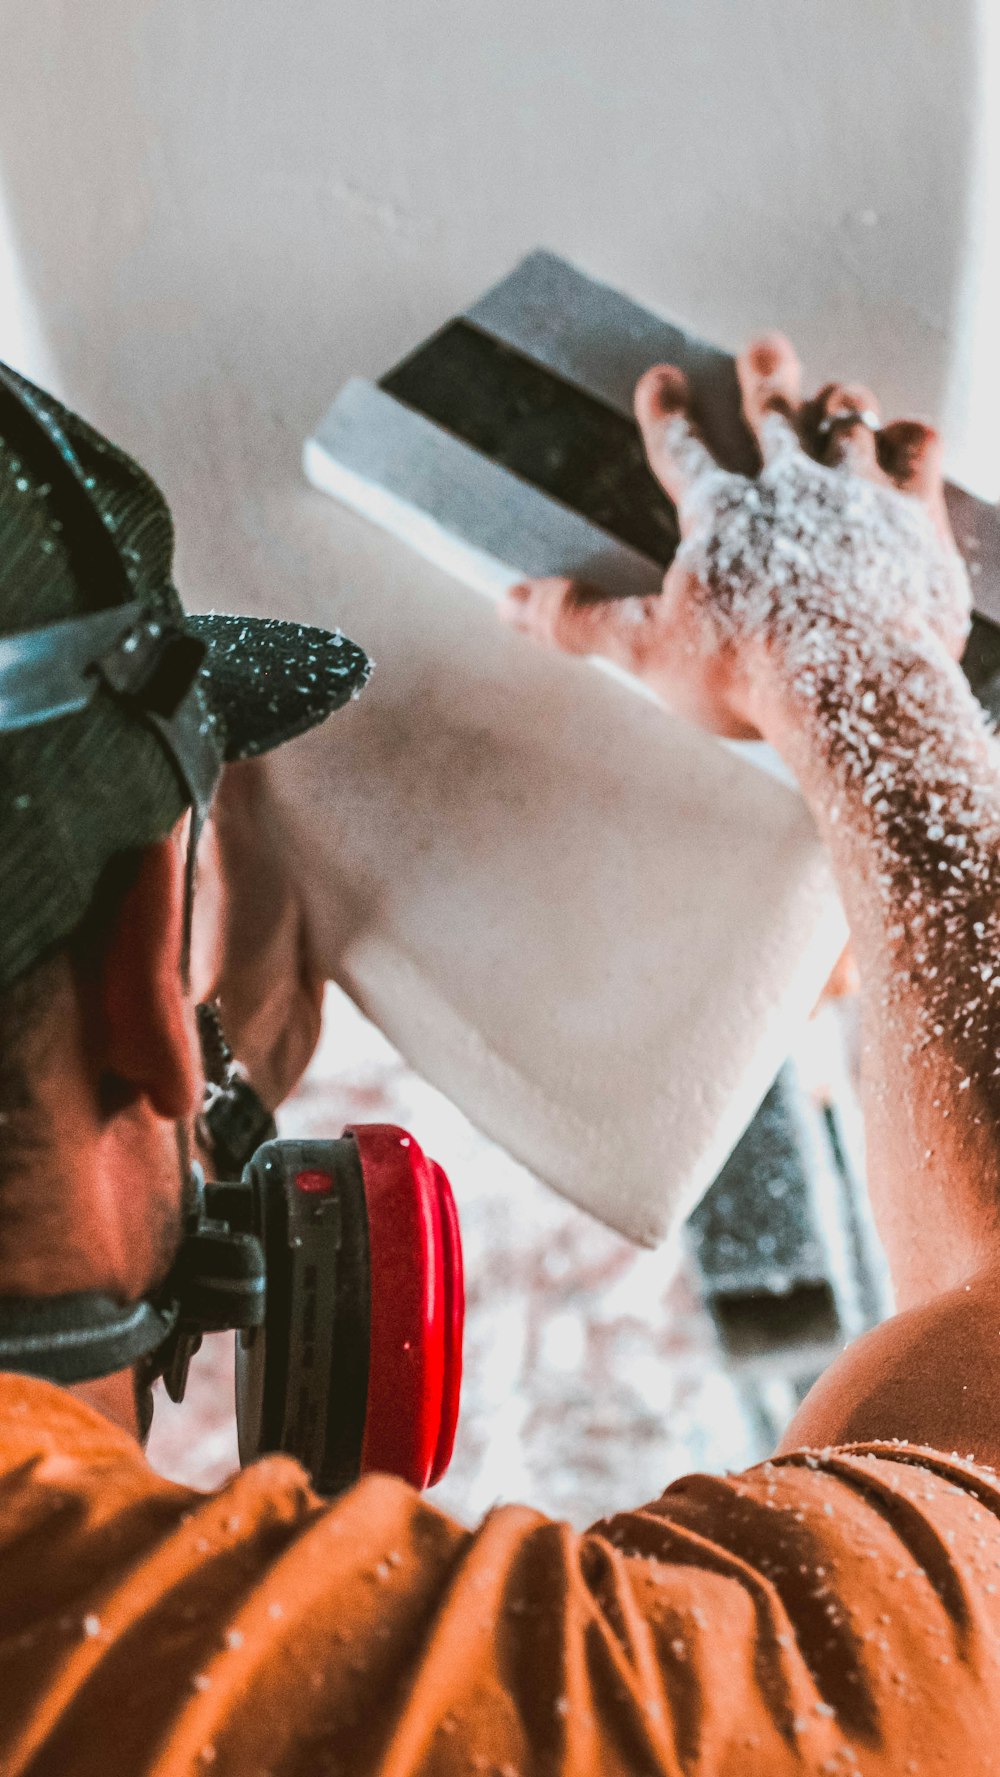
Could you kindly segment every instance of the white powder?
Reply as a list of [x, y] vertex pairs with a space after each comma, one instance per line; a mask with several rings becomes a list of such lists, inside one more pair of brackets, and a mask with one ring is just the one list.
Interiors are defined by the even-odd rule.
[[[720, 471], [680, 418], [667, 424], [667, 442], [690, 482], [682, 507], [688, 530], [676, 566], [689, 571], [713, 641], [765, 649], [781, 702], [806, 740], [794, 762], [830, 827], [846, 828], [845, 803], [865, 843], [866, 876], [887, 909], [884, 1003], [914, 997], [920, 1021], [919, 1047], [944, 1045], [963, 1090], [1000, 1070], [996, 992], [1000, 991], [1000, 751], [946, 644], [962, 636], [970, 607], [969, 582], [958, 552], [941, 537], [919, 500], [842, 467], [828, 469], [803, 453], [786, 423], [776, 416], [764, 431], [766, 466], [756, 481]], [[819, 783], [809, 762], [820, 758], [825, 768]], [[865, 915], [863, 894], [848, 913]]]
[[[767, 464], [756, 481], [722, 471], [681, 419], [669, 423], [665, 437], [691, 484], [682, 507], [691, 528], [676, 557], [710, 591], [712, 620], [722, 634], [734, 640], [769, 639], [781, 633], [801, 673], [827, 660], [829, 640], [858, 625], [856, 641], [861, 659], [881, 640], [887, 654], [895, 633], [916, 633], [915, 619], [923, 618], [935, 630], [963, 627], [970, 604], [968, 580], [960, 557], [939, 538], [925, 509], [917, 499], [840, 467], [828, 468], [804, 454], [786, 423], [776, 416], [764, 425]], [[858, 688], [859, 698], [876, 687]], [[869, 695], [867, 712], [876, 707]]]

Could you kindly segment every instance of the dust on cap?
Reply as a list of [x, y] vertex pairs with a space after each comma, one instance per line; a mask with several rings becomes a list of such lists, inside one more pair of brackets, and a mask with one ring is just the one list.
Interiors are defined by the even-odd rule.
[[[254, 617], [186, 614], [172, 581], [173, 525], [165, 499], [148, 475], [126, 454], [50, 396], [0, 364], [0, 990], [71, 935], [88, 910], [105, 866], [114, 855], [150, 844], [170, 830], [195, 797], [151, 708], [115, 692], [113, 675], [82, 675], [83, 698], [37, 721], [19, 712], [18, 681], [35, 636], [65, 653], [78, 620], [106, 612], [109, 636], [115, 632], [117, 608], [140, 609], [146, 630], [171, 639], [171, 672], [201, 714], [200, 726], [214, 758], [230, 761], [259, 755], [309, 729], [359, 693], [371, 671], [366, 654], [339, 632]], [[122, 650], [135, 646], [122, 609]]]

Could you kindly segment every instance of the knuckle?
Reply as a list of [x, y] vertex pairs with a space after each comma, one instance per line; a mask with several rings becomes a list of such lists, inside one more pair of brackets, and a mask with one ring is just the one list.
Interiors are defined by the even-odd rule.
[[900, 450], [922, 451], [938, 443], [938, 434], [933, 427], [917, 420], [902, 420], [897, 422], [889, 429], [894, 442]]
[[578, 611], [564, 596], [557, 596], [549, 601], [546, 614], [546, 627], [551, 638], [559, 644], [566, 644], [579, 630]]
[[770, 378], [787, 371], [794, 360], [794, 356], [786, 339], [779, 333], [773, 331], [760, 336], [751, 343], [746, 355], [749, 368], [756, 377]]
[[794, 406], [787, 394], [779, 388], [770, 387], [761, 391], [759, 403], [759, 409], [762, 414], [772, 414], [789, 421], [794, 418]]
[[877, 407], [877, 401], [873, 392], [866, 385], [856, 384], [847, 384], [844, 390], [844, 397], [851, 408], [856, 408], [862, 411], [873, 410]]
[[874, 408], [875, 402], [871, 392], [861, 385], [837, 383], [830, 386], [824, 402], [825, 411], [830, 415], [844, 414], [848, 415]]

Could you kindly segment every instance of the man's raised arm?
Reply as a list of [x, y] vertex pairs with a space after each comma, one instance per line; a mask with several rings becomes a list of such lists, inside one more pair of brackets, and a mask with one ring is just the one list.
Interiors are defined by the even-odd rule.
[[792, 1426], [787, 1445], [895, 1436], [1000, 1461], [1000, 1415], [994, 1380], [1000, 1353], [1000, 1163], [1000, 753], [955, 662], [967, 630], [969, 589], [944, 514], [938, 438], [910, 421], [882, 428], [870, 392], [833, 384], [804, 404], [795, 354], [777, 335], [759, 343], [739, 363], [745, 411], [760, 447], [764, 468], [755, 482], [720, 472], [697, 433], [680, 373], [654, 370], [640, 383], [636, 404], [652, 466], [680, 508], [684, 541], [659, 599], [596, 605], [565, 581], [514, 589], [505, 615], [517, 625], [572, 651], [606, 654], [626, 665], [676, 705], [723, 734], [764, 734], [793, 768], [828, 844], [850, 922], [862, 982], [863, 1090], [872, 1199], [903, 1312], [850, 1349], [819, 1384]]

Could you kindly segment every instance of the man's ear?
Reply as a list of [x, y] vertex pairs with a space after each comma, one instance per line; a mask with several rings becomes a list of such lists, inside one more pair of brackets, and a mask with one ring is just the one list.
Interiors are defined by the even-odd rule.
[[184, 911], [186, 834], [179, 827], [174, 834], [146, 848], [106, 945], [101, 975], [102, 1065], [108, 1071], [146, 1096], [156, 1114], [171, 1121], [190, 1116], [200, 1101], [201, 1082], [193, 1010], [180, 978]]

